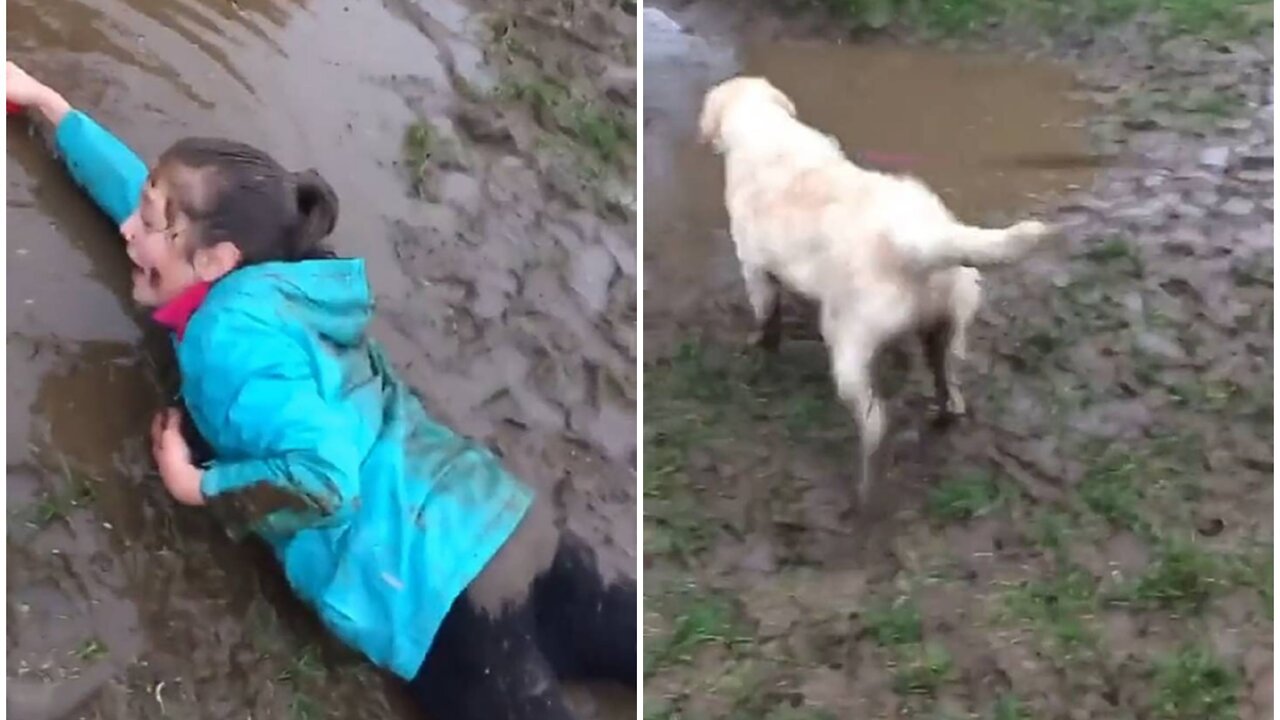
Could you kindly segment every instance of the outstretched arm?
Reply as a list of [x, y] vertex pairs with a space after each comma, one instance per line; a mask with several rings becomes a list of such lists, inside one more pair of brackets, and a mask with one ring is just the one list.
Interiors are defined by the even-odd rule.
[[56, 91], [35, 79], [15, 64], [8, 61], [6, 71], [6, 95], [8, 101], [22, 106], [43, 116], [54, 129], [55, 144], [73, 179], [118, 226], [124, 222], [135, 210], [148, 175], [146, 164], [121, 141], [85, 114], [75, 109]]

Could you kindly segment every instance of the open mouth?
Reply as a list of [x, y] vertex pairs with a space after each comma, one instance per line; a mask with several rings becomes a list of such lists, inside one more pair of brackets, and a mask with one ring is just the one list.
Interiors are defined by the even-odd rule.
[[134, 263], [131, 276], [135, 283], [145, 281], [147, 285], [154, 287], [159, 283], [160, 279], [159, 272], [154, 268], [146, 268]]

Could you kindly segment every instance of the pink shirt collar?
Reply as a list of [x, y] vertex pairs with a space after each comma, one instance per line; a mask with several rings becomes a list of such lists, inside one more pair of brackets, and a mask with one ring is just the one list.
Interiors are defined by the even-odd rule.
[[206, 282], [199, 282], [184, 290], [173, 299], [156, 309], [152, 315], [153, 319], [176, 334], [177, 338], [181, 340], [191, 318], [201, 305], [209, 292], [211, 284]]

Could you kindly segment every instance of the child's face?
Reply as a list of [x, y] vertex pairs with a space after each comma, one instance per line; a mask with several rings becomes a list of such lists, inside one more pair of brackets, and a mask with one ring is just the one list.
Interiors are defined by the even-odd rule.
[[166, 173], [158, 169], [152, 171], [144, 188], [138, 208], [119, 228], [126, 242], [127, 254], [134, 265], [132, 298], [143, 307], [158, 307], [174, 299], [184, 291], [200, 281], [213, 281], [234, 267], [235, 257], [227, 262], [225, 248], [202, 248], [194, 235], [195, 229], [186, 214], [181, 211], [176, 194], [180, 190], [173, 172]]

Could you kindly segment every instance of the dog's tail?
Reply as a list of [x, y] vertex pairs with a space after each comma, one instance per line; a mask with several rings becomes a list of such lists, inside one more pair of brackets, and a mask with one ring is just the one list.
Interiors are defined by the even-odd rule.
[[959, 266], [980, 268], [1010, 264], [1022, 259], [1044, 239], [1054, 232], [1052, 227], [1039, 221], [1027, 220], [1001, 229], [982, 228], [956, 223], [943, 236], [928, 244], [919, 260], [928, 270], [937, 270]]

